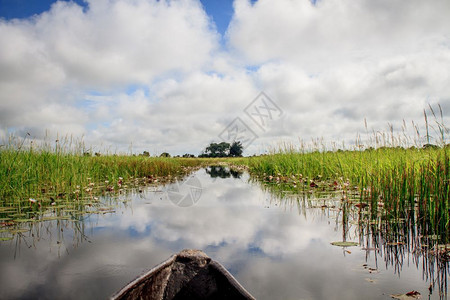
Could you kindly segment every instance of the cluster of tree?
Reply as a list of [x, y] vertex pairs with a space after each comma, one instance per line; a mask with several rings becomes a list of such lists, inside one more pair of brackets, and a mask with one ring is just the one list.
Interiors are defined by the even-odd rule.
[[[240, 141], [236, 141], [230, 144], [226, 142], [216, 143], [212, 143], [197, 157], [241, 157], [243, 153], [243, 146]], [[181, 157], [186, 158], [195, 158], [195, 155], [187, 153], [181, 156]], [[144, 152], [138, 156], [151, 157], [150, 153], [147, 151], [142, 151]], [[160, 157], [171, 157], [171, 155], [167, 152], [160, 153]], [[180, 157], [181, 155], [177, 155], [174, 157]]]
[[143, 151], [143, 153], [141, 154], [139, 154], [139, 156], [143, 156], [148, 157], [150, 156], [150, 153], [147, 151]]
[[[195, 155], [187, 153], [181, 156], [179, 155], [173, 156], [176, 157], [191, 158], [195, 158]], [[151, 156], [149, 152], [144, 150], [142, 154], [139, 154], [139, 156], [149, 157]], [[171, 156], [168, 152], [164, 152], [160, 154], [160, 157], [171, 157]], [[85, 154], [83, 155], [90, 155], [89, 153]], [[97, 153], [96, 154], [97, 156]]]
[[[83, 152], [83, 156], [92, 156], [91, 152], [87, 151], [88, 152]], [[101, 153], [97, 152], [95, 152], [94, 155], [98, 157], [101, 156]]]
[[243, 146], [241, 142], [240, 141], [236, 141], [232, 143], [232, 144], [224, 142], [218, 143], [212, 143], [207, 147], [203, 153], [198, 156], [200, 157], [238, 157], [242, 156], [243, 150]]

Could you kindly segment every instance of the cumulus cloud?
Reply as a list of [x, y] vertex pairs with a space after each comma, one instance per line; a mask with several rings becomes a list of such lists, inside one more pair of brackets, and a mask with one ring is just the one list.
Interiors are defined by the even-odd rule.
[[[444, 111], [444, 120], [448, 125], [450, 104], [450, 22], [448, 18], [450, 4], [443, 0], [398, 3], [390, 1], [338, 1], [334, 0], [308, 1], [234, 0], [234, 11], [224, 45], [212, 22], [199, 1], [91, 0], [85, 9], [72, 2], [57, 2], [46, 12], [28, 19], [0, 21], [0, 119], [0, 137], [5, 138], [8, 132], [31, 132], [34, 138], [42, 138], [46, 129], [63, 134], [83, 135], [87, 143], [112, 150], [140, 152], [146, 150], [156, 155], [166, 150], [172, 154], [199, 153], [210, 141], [220, 141], [218, 136], [235, 117], [241, 117], [258, 137], [245, 153], [262, 152], [269, 146], [284, 140], [293, 141], [322, 137], [326, 140], [354, 140], [357, 133], [366, 132], [365, 119], [370, 130], [385, 130], [389, 122], [400, 131], [404, 121], [422, 123], [423, 108], [440, 103]], [[283, 117], [263, 131], [242, 112], [262, 89], [283, 109]]]
[[149, 83], [154, 78], [171, 71], [188, 72], [194, 68], [198, 68], [209, 61], [211, 52], [216, 46], [217, 37], [209, 28], [208, 18], [197, 1], [168, 2], [164, 1], [106, 1], [90, 1], [87, 12], [74, 3], [58, 2], [52, 6], [51, 10], [37, 17], [32, 24], [32, 31], [45, 46], [50, 59], [58, 63], [70, 80], [85, 86], [97, 88], [103, 86], [108, 88], [116, 84], [127, 85], [131, 83]]
[[296, 64], [311, 72], [319, 72], [325, 69], [351, 61], [362, 61], [400, 54], [414, 53], [418, 51], [433, 50], [442, 43], [448, 47], [449, 21], [446, 16], [450, 9], [448, 1], [438, 0], [431, 4], [420, 1], [410, 1], [406, 3], [393, 3], [389, 1], [351, 1], [321, 0], [313, 4], [309, 1], [296, 1], [282, 0], [278, 1], [260, 0], [253, 4], [246, 0], [236, 0], [235, 5], [235, 13], [228, 32], [230, 44], [246, 57], [245, 59], [257, 64], [273, 60], [281, 60]]
[[[416, 1], [405, 3], [362, 1], [338, 1], [328, 0], [318, 1], [314, 4], [309, 1], [280, 1], [260, 0], [254, 3], [244, 0], [236, 0], [235, 13], [227, 34], [230, 47], [244, 63], [259, 66], [256, 74], [261, 86], [278, 100], [288, 114], [283, 126], [285, 136], [297, 135], [307, 140], [316, 137], [323, 137], [327, 140], [355, 139], [357, 133], [365, 132], [364, 118], [368, 121], [369, 129], [384, 130], [389, 122], [397, 130], [401, 130], [403, 120], [421, 122], [423, 110], [428, 104], [448, 106], [450, 89], [446, 83], [450, 77], [450, 26], [447, 16], [450, 11], [450, 4], [445, 1], [433, 1], [433, 4]], [[444, 112], [447, 121], [450, 112]]]
[[[78, 134], [77, 126], [84, 126], [89, 112], [92, 116], [109, 123], [119, 123], [123, 120], [151, 118], [150, 99], [135, 93], [128, 96], [127, 89], [132, 85], [150, 87], [156, 79], [178, 77], [205, 68], [212, 60], [211, 54], [218, 47], [218, 35], [212, 28], [209, 18], [198, 1], [112, 1], [89, 1], [86, 10], [72, 2], [56, 2], [49, 11], [25, 20], [0, 21], [0, 40], [4, 47], [0, 50], [1, 124], [3, 128], [37, 127], [50, 129], [54, 126], [61, 129], [59, 120], [64, 119], [68, 131], [73, 130]], [[92, 93], [108, 95], [111, 101], [98, 101], [90, 107], [83, 102], [92, 98]], [[119, 110], [120, 114], [107, 114]], [[77, 119], [77, 124], [73, 124], [72, 119]]]

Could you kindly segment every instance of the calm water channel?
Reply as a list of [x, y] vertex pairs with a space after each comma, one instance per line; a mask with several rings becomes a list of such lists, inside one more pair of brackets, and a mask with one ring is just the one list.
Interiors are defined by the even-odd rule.
[[[82, 221], [54, 220], [26, 224], [24, 232], [15, 234], [12, 240], [0, 242], [0, 299], [105, 299], [142, 272], [166, 259], [174, 253], [186, 248], [201, 249], [212, 258], [222, 263], [248, 291], [258, 299], [391, 299], [390, 294], [401, 294], [416, 290], [422, 294], [422, 298], [439, 299], [439, 292], [436, 288], [430, 296], [427, 260], [407, 251], [390, 252], [365, 245], [366, 241], [356, 223], [349, 219], [343, 227], [342, 210], [338, 210], [340, 199], [313, 200], [300, 196], [287, 195], [280, 198], [261, 188], [258, 184], [250, 183], [248, 174], [229, 177], [202, 169], [190, 176], [186, 181], [164, 187], [147, 187], [141, 191], [115, 197], [104, 197], [99, 200], [114, 207], [101, 213], [83, 215]], [[341, 241], [345, 238], [363, 245], [345, 248], [331, 245], [332, 241]]]

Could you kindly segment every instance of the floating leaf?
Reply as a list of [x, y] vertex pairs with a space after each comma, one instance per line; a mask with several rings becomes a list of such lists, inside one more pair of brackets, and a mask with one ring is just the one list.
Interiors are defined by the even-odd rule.
[[13, 239], [13, 237], [0, 237], [0, 241], [7, 241]]
[[405, 294], [394, 294], [390, 295], [392, 298], [397, 299], [404, 300], [419, 299], [421, 298], [421, 294], [419, 292], [415, 291], [412, 291]]
[[51, 208], [62, 209], [60, 208], [64, 208], [68, 205], [59, 204], [61, 205], [55, 205]]
[[356, 242], [346, 241], [334, 241], [336, 242], [332, 242], [331, 245], [343, 247], [346, 247], [356, 246], [360, 245]]
[[15, 219], [14, 222], [20, 223], [33, 222], [36, 220], [32, 219]]
[[9, 215], [11, 218], [23, 217], [27, 215], [24, 213], [17, 213]]
[[24, 233], [29, 231], [29, 229], [22, 228], [20, 229], [11, 229], [9, 232], [12, 234]]
[[68, 220], [71, 218], [68, 216], [48, 216], [50, 217], [46, 217], [42, 218], [42, 221], [46, 221], [61, 220]]
[[100, 208], [96, 211], [91, 211], [88, 213], [97, 214], [102, 214], [111, 213], [115, 213], [115, 210], [110, 208]]

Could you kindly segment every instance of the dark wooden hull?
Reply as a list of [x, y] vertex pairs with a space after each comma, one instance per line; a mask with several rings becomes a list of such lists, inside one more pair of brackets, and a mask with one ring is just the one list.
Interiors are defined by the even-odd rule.
[[254, 299], [221, 264], [213, 260], [200, 250], [183, 250], [128, 284], [111, 298], [115, 300], [132, 299], [164, 300], [181, 299]]

